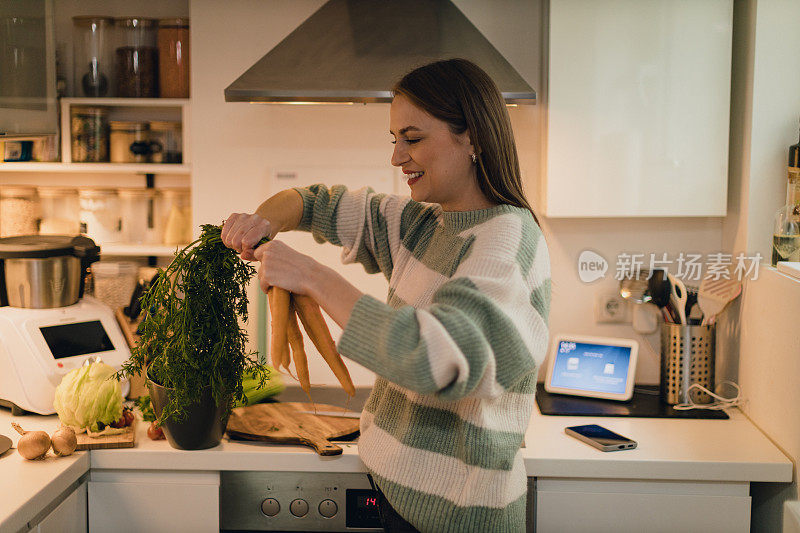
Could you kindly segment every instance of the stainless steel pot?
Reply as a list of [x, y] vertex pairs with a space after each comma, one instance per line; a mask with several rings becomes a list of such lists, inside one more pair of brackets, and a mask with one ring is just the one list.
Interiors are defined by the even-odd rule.
[[81, 261], [75, 256], [56, 256], [45, 258], [29, 258], [5, 259], [5, 281], [9, 305], [14, 307], [39, 309], [60, 307], [72, 305], [78, 301], [81, 278]]
[[99, 259], [99, 249], [92, 240], [83, 236], [34, 235], [0, 238], [0, 306], [40, 309], [56, 308], [73, 305], [82, 297], [84, 288], [84, 275], [91, 263]]

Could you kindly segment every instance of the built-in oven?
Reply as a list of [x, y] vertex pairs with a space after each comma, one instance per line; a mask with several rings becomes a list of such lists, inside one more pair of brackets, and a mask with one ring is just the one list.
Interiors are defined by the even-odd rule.
[[373, 532], [382, 531], [378, 510], [376, 490], [372, 489], [367, 473], [339, 472], [256, 472], [222, 471], [220, 482], [220, 531], [240, 531]]

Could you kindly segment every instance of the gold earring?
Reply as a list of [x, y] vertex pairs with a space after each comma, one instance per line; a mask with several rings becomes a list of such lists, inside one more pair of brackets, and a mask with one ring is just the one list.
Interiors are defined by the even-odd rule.
[[472, 163], [475, 164], [477, 163], [477, 155], [474, 153], [472, 153], [471, 156]]

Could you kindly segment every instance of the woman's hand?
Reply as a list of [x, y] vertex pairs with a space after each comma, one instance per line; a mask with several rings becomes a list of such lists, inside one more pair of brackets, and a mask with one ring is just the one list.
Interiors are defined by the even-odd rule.
[[223, 224], [221, 235], [222, 241], [224, 245], [240, 253], [242, 259], [251, 261], [256, 259], [254, 254], [254, 250], [258, 242], [264, 237], [270, 235], [270, 225], [268, 221], [257, 214], [233, 213], [227, 218]]
[[297, 251], [280, 241], [271, 241], [256, 248], [253, 256], [261, 263], [258, 274], [259, 283], [264, 293], [272, 286], [276, 286], [297, 294], [312, 295], [314, 288], [313, 284], [322, 265], [312, 258]]
[[273, 285], [297, 294], [310, 296], [320, 305], [341, 328], [345, 327], [354, 306], [363, 293], [332, 269], [321, 264], [312, 258], [296, 251], [281, 241], [271, 241], [258, 247], [253, 254], [261, 263], [258, 275], [261, 289], [265, 292]]

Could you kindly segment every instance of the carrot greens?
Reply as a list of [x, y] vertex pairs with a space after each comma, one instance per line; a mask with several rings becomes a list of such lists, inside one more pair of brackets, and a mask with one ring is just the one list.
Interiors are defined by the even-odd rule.
[[140, 342], [131, 351], [132, 357], [123, 364], [120, 375], [131, 376], [146, 367], [150, 379], [163, 386], [173, 389], [170, 400], [163, 410], [161, 419], [183, 420], [188, 406], [198, 402], [204, 388], [210, 387], [216, 405], [246, 401], [242, 385], [243, 376], [248, 374], [257, 378], [262, 388], [269, 377], [269, 370], [258, 363], [253, 353], [246, 350], [247, 334], [240, 324], [248, 318], [247, 286], [256, 271], [253, 266], [241, 260], [236, 252], [222, 244], [220, 226], [208, 224], [202, 226], [199, 238], [178, 253], [167, 269], [159, 269], [158, 279], [142, 297], [142, 308], [148, 312], [142, 322]]

